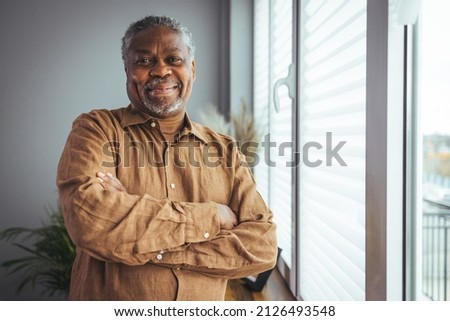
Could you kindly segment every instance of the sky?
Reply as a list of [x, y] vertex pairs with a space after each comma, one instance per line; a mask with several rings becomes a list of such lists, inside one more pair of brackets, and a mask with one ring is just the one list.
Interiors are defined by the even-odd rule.
[[430, 134], [437, 133], [450, 135], [450, 41], [448, 41], [448, 34], [450, 31], [450, 19], [447, 18], [450, 11], [450, 1], [446, 0], [422, 0], [422, 13], [420, 23], [419, 58], [420, 70], [419, 83], [420, 97], [420, 106], [422, 118], [422, 129], [424, 134]]

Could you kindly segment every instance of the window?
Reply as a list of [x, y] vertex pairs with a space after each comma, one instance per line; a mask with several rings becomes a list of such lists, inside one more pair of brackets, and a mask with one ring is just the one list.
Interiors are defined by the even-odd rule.
[[[450, 117], [448, 76], [450, 48], [440, 35], [450, 27], [445, 15], [450, 7], [448, 1], [354, 0], [254, 0], [255, 29], [254, 46], [254, 116], [264, 127], [271, 143], [260, 151], [261, 162], [255, 169], [255, 175], [262, 193], [274, 212], [278, 226], [279, 245], [282, 249], [281, 271], [296, 297], [307, 300], [423, 300], [450, 300], [450, 133], [448, 124]], [[416, 25], [419, 8], [422, 15]]]
[[447, 16], [450, 5], [447, 1], [438, 0], [436, 1], [422, 1], [421, 16], [418, 24], [413, 31], [415, 43], [413, 54], [416, 58], [413, 68], [416, 89], [412, 98], [415, 100], [412, 123], [413, 132], [410, 138], [415, 142], [411, 151], [413, 179], [412, 195], [418, 195], [415, 197], [411, 196], [411, 213], [412, 219], [415, 223], [415, 232], [411, 243], [416, 244], [412, 251], [414, 282], [412, 298], [422, 300], [450, 300], [450, 136], [449, 123], [450, 119], [449, 92], [450, 82], [448, 76], [448, 71], [450, 67], [450, 46], [439, 36], [444, 30], [448, 30], [450, 26]]
[[[255, 168], [255, 174], [261, 192], [275, 213], [282, 261], [282, 273], [297, 296], [307, 299], [364, 299], [365, 221], [364, 155], [365, 151], [365, 38], [366, 4], [365, 0], [337, 1], [326, 1], [256, 0], [255, 4], [254, 69], [254, 116], [266, 128], [265, 145], [260, 155], [261, 162]], [[333, 160], [329, 152], [341, 145], [345, 146]]]
[[[322, 1], [310, 0], [301, 2], [300, 49], [300, 91], [299, 108], [300, 146], [307, 146], [313, 142], [313, 148], [303, 149], [304, 161], [300, 163], [299, 186], [299, 268], [300, 272], [299, 287], [301, 297], [306, 300], [365, 300], [365, 136], [366, 32], [366, 1], [357, 0], [345, 1]], [[329, 150], [344, 143], [338, 152], [341, 159], [330, 159]]]

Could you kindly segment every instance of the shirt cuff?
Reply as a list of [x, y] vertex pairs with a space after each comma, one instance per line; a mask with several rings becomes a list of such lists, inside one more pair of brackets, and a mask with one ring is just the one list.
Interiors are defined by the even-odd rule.
[[185, 243], [195, 243], [207, 241], [215, 237], [220, 232], [220, 221], [217, 206], [215, 202], [210, 202], [206, 203], [180, 203], [184, 213], [186, 214], [185, 237]]

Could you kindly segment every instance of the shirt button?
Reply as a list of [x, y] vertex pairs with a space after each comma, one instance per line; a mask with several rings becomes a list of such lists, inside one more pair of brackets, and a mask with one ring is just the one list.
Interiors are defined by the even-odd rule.
[[153, 122], [149, 125], [153, 128], [156, 127], [156, 123], [154, 122]]
[[170, 186], [172, 189], [175, 189], [175, 184], [173, 183], [171, 183]]
[[163, 258], [162, 254], [159, 254], [155, 257], [159, 260], [161, 260]]
[[208, 239], [210, 235], [208, 232], [205, 232], [203, 236], [204, 236], [205, 239]]

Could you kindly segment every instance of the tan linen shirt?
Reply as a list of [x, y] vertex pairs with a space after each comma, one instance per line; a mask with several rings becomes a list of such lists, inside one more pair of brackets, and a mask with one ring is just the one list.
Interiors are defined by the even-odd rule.
[[[243, 166], [243, 158], [230, 137], [219, 134], [208, 128], [190, 121], [186, 114], [185, 127], [172, 143], [165, 142], [157, 121], [129, 107], [112, 110], [96, 110], [82, 115], [75, 120], [58, 166], [57, 182], [66, 225], [71, 238], [78, 247], [72, 273], [70, 298], [76, 300], [223, 300], [228, 279], [257, 274], [274, 266], [277, 252], [275, 226], [272, 222], [272, 214], [256, 190], [255, 182], [248, 167]], [[233, 230], [220, 230], [216, 202], [227, 205], [238, 215], [238, 224]], [[122, 183], [128, 192], [106, 191], [95, 176], [99, 171], [113, 173]]]

